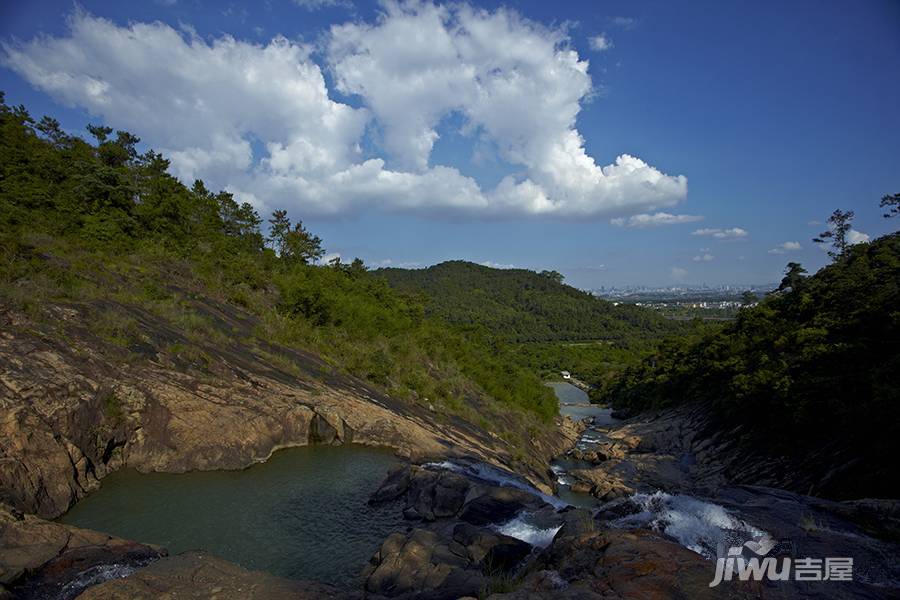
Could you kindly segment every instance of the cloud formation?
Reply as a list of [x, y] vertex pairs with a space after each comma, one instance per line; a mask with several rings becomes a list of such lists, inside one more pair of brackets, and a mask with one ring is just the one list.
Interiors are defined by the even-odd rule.
[[799, 242], [792, 241], [788, 241], [781, 244], [776, 247], [769, 250], [768, 253], [771, 254], [784, 254], [791, 251], [798, 251], [802, 249], [802, 247]]
[[612, 41], [605, 33], [601, 33], [590, 38], [589, 41], [591, 49], [598, 52], [602, 52], [610, 49], [614, 46]]
[[750, 234], [746, 230], [737, 227], [727, 229], [713, 228], [704, 228], [698, 229], [692, 232], [692, 235], [699, 236], [709, 236], [719, 240], [730, 239], [741, 239], [746, 237]]
[[714, 256], [708, 253], [704, 254], [695, 256], [691, 259], [695, 262], [712, 262], [715, 258]]
[[[360, 97], [362, 108], [333, 100], [311, 47], [279, 36], [262, 45], [224, 35], [209, 41], [159, 22], [121, 26], [77, 9], [69, 19], [69, 32], [61, 37], [41, 36], [23, 43], [3, 43], [2, 63], [66, 105], [82, 107], [114, 127], [131, 130], [171, 158], [173, 173], [187, 182], [201, 177], [212, 187], [225, 187], [264, 211], [283, 206], [306, 215], [344, 214], [371, 208], [433, 215], [594, 217], [631, 214], [675, 205], [687, 195], [687, 178], [667, 175], [634, 156], [623, 154], [603, 167], [585, 152], [584, 140], [575, 126], [577, 114], [593, 88], [587, 62], [569, 47], [566, 33], [525, 20], [512, 10], [483, 11], [464, 5], [436, 6], [429, 3], [387, 4], [375, 23], [354, 22], [333, 27], [327, 37], [326, 58], [339, 92]], [[453, 113], [463, 116], [463, 133], [489, 142], [503, 160], [519, 170], [488, 190], [453, 166], [431, 164], [431, 155], [440, 122]], [[367, 148], [367, 131], [382, 131], [381, 150]]]
[[869, 242], [871, 237], [867, 234], [853, 229], [850, 229], [847, 234], [847, 242], [850, 244], [855, 244]]
[[645, 228], [693, 222], [701, 221], [705, 217], [698, 215], [678, 215], [662, 212], [658, 212], [653, 214], [648, 214], [644, 213], [631, 216], [626, 218], [622, 217], [611, 219], [610, 223], [617, 226], [632, 228]]

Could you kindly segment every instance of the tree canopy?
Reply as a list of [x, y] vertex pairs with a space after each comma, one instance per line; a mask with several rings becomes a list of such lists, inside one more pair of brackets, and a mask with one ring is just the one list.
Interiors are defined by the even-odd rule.
[[464, 261], [449, 261], [424, 269], [381, 269], [374, 271], [399, 290], [423, 294], [427, 299], [427, 312], [459, 325], [484, 327], [492, 333], [512, 342], [587, 341], [624, 341], [648, 338], [686, 330], [685, 324], [667, 320], [652, 311], [635, 306], [617, 305], [562, 283], [562, 275], [554, 271], [535, 272], [523, 269], [495, 269]]
[[[270, 339], [318, 353], [330, 364], [384, 388], [391, 396], [496, 426], [502, 414], [515, 414], [532, 422], [548, 421], [557, 411], [556, 399], [535, 374], [520, 365], [510, 350], [485, 332], [467, 331], [426, 314], [421, 298], [391, 289], [382, 279], [371, 275], [359, 258], [345, 265], [339, 258], [319, 266], [324, 250], [322, 240], [281, 209], [273, 213], [267, 237], [261, 229], [263, 221], [254, 208], [226, 191], [212, 192], [199, 180], [187, 187], [169, 173], [169, 160], [151, 149], [140, 154], [138, 136], [104, 126], [89, 125], [87, 131], [94, 143], [63, 132], [57, 120], [46, 116], [36, 123], [23, 106], [7, 106], [0, 94], [0, 301], [39, 311], [43, 302], [117, 298], [184, 319], [185, 294], [219, 296], [254, 313], [259, 320], [260, 345]], [[64, 269], [55, 266], [60, 260], [70, 266]]]

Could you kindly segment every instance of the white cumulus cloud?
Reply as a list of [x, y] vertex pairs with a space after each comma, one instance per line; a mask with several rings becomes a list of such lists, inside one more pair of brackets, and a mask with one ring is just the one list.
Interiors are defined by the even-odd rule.
[[619, 217], [610, 220], [611, 224], [618, 226], [632, 228], [645, 228], [701, 221], [705, 217], [698, 215], [677, 215], [664, 212], [658, 212], [651, 214], [644, 213], [635, 215], [628, 217]]
[[695, 262], [709, 262], [713, 261], [715, 257], [708, 253], [703, 254], [695, 256], [691, 259]]
[[699, 236], [709, 236], [718, 239], [741, 239], [746, 237], [749, 235], [747, 231], [738, 227], [728, 228], [730, 229], [710, 228], [704, 228], [698, 229], [692, 232], [692, 235]]
[[[210, 187], [227, 189], [265, 211], [278, 206], [308, 214], [341, 214], [368, 208], [439, 215], [448, 213], [478, 216], [551, 215], [563, 217], [626, 215], [673, 206], [686, 197], [688, 180], [682, 176], [669, 176], [635, 156], [621, 154], [610, 165], [600, 165], [586, 153], [583, 139], [575, 124], [582, 103], [594, 89], [586, 61], [570, 48], [565, 32], [527, 21], [508, 8], [489, 12], [458, 3], [448, 7], [420, 3], [388, 4], [374, 23], [353, 22], [331, 28], [327, 38], [326, 59], [339, 92], [360, 97], [362, 108], [334, 100], [310, 47], [279, 36], [262, 45], [224, 35], [208, 40], [159, 22], [119, 25], [77, 9], [69, 19], [69, 32], [59, 36], [40, 36], [26, 42], [3, 42], [2, 63], [66, 105], [83, 107], [113, 127], [130, 130], [171, 158], [173, 173], [187, 182], [202, 177]], [[432, 164], [431, 154], [440, 121], [455, 112], [465, 121], [463, 133], [488, 142], [516, 171], [490, 190], [452, 166]], [[382, 132], [382, 152], [374, 155], [364, 149], [367, 130]]]
[[850, 229], [847, 234], [847, 242], [851, 244], [865, 243], [870, 241], [870, 237], [868, 234], [852, 229]]

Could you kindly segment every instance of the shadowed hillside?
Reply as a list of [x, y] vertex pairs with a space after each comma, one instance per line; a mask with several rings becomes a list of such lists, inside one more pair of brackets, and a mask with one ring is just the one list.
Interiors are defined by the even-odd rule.
[[733, 323], [705, 334], [668, 340], [648, 359], [626, 371], [610, 388], [604, 399], [632, 412], [698, 402], [719, 418], [722, 430], [739, 424], [756, 441], [758, 449], [773, 454], [814, 458], [812, 467], [817, 473], [816, 488], [823, 496], [858, 497], [861, 493], [885, 498], [897, 493], [896, 457], [899, 451], [895, 428], [900, 419], [900, 388], [897, 376], [900, 366], [900, 234], [893, 233], [866, 244], [844, 245], [833, 254], [834, 262], [808, 278], [798, 263], [791, 263], [781, 288], [755, 307], [742, 309]]

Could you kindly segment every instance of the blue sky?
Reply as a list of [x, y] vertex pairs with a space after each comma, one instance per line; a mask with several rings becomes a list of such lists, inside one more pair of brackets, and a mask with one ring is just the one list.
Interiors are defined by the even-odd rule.
[[[9, 103], [24, 103], [34, 115], [52, 114], [73, 132], [98, 121], [129, 130], [173, 157], [173, 172], [185, 179], [197, 177], [255, 203], [261, 211], [284, 206], [323, 238], [329, 250], [373, 264], [425, 265], [453, 258], [538, 269], [555, 268], [577, 286], [759, 283], [777, 281], [786, 261], [798, 260], [812, 270], [824, 264], [827, 256], [810, 242], [835, 207], [856, 210], [855, 230], [874, 238], [897, 226], [882, 219], [877, 203], [882, 194], [900, 192], [900, 109], [900, 5], [896, 2], [685, 2], [485, 3], [457, 5], [271, 1], [228, 4], [198, 0], [163, 2], [0, 2], [0, 83]], [[609, 171], [620, 155], [636, 157]]]

